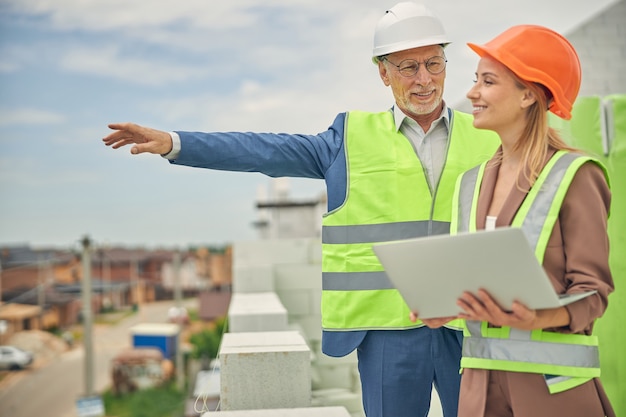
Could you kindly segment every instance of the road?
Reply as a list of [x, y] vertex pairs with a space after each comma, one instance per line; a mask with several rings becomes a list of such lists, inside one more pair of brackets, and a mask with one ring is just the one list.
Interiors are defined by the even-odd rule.
[[[84, 359], [84, 351], [81, 345], [64, 353], [46, 365], [36, 369], [22, 371], [16, 376], [11, 375], [8, 381], [4, 381], [0, 390], [0, 417], [34, 417], [38, 416], [55, 417], [77, 417], [76, 400], [85, 393]], [[93, 333], [94, 361], [93, 367], [94, 371], [93, 386], [96, 394], [100, 394], [110, 387], [110, 361], [120, 351], [131, 346], [130, 327], [142, 322], [164, 322], [167, 317], [167, 310], [174, 305], [173, 301], [141, 304], [138, 313], [124, 319], [115, 325], [94, 325]], [[185, 300], [183, 304], [191, 308], [196, 308], [196, 300]]]

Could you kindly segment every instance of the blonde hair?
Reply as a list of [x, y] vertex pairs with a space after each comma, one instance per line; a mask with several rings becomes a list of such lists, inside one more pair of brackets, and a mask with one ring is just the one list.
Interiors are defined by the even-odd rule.
[[564, 150], [581, 153], [581, 151], [566, 144], [557, 131], [548, 124], [548, 109], [549, 103], [552, 98], [550, 91], [541, 84], [528, 82], [514, 75], [517, 86], [521, 89], [528, 88], [536, 99], [535, 103], [528, 108], [526, 114], [526, 126], [514, 146], [514, 150], [521, 152], [521, 163], [518, 170], [517, 185], [520, 190], [519, 177], [522, 173], [531, 186], [534, 184], [544, 165], [548, 154], [550, 150]]

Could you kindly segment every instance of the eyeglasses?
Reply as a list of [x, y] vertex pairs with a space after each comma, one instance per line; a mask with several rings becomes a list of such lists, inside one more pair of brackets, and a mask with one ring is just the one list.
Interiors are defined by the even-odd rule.
[[419, 66], [423, 63], [428, 73], [435, 75], [444, 71], [447, 61], [444, 57], [438, 56], [430, 57], [422, 63], [412, 59], [403, 60], [400, 64], [395, 64], [389, 61], [387, 57], [383, 57], [380, 59], [386, 61], [397, 68], [400, 74], [405, 77], [413, 77], [419, 70]]

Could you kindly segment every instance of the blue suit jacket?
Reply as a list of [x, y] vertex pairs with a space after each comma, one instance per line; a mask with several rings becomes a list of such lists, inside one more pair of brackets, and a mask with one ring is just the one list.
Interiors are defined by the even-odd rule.
[[[272, 177], [300, 177], [324, 179], [326, 183], [329, 212], [338, 207], [344, 202], [346, 194], [346, 165], [344, 149], [344, 129], [346, 113], [340, 113], [327, 130], [316, 135], [281, 134], [242, 132], [216, 132], [212, 133], [192, 132], [177, 132], [181, 141], [181, 151], [177, 158], [169, 162], [174, 164], [211, 169], [246, 172], [259, 172]], [[322, 350], [326, 355], [338, 357], [347, 355], [360, 345], [367, 331], [331, 332], [324, 331], [322, 338]]]

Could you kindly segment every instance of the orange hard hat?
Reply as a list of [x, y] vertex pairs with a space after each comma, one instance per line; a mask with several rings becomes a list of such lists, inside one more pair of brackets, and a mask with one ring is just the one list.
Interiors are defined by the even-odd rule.
[[468, 42], [468, 46], [482, 57], [486, 55], [490, 56], [504, 65], [517, 75], [520, 79], [541, 84], [551, 92], [553, 99], [548, 109], [558, 116], [569, 121], [571, 117], [571, 110], [579, 91], [581, 80], [581, 70], [579, 58], [574, 48], [563, 36], [552, 30], [545, 27], [534, 25], [518, 25], [508, 29], [484, 45], [478, 45]]

